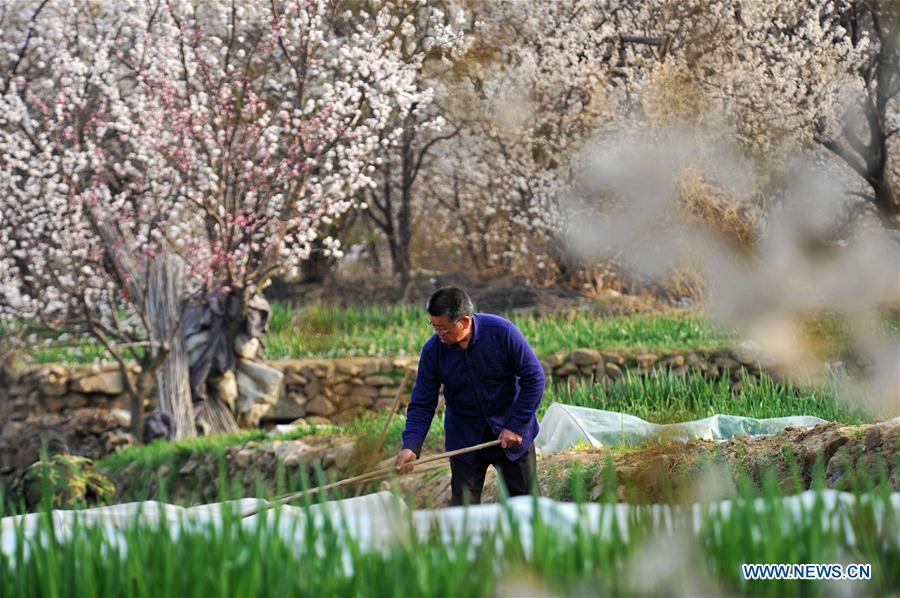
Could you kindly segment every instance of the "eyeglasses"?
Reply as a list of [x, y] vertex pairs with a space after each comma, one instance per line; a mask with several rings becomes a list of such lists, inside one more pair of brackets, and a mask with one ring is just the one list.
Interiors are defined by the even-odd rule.
[[436, 326], [433, 323], [429, 322], [432, 327], [437, 334], [442, 336], [446, 335], [453, 330], [456, 326], [458, 322], [453, 322], [450, 327]]

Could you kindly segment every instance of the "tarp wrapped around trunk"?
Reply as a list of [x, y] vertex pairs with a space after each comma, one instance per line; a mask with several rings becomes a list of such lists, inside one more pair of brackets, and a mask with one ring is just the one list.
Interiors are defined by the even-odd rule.
[[184, 330], [190, 366], [190, 388], [197, 412], [207, 416], [199, 425], [212, 433], [237, 430], [236, 424], [228, 421], [230, 412], [238, 417], [243, 424], [253, 426], [277, 401], [283, 374], [259, 361], [264, 346], [259, 337], [267, 330], [270, 307], [268, 301], [260, 295], [253, 296], [248, 305], [248, 309], [232, 344], [228, 337], [228, 323], [238, 317], [239, 297], [231, 294], [227, 299], [192, 305], [185, 311]]
[[282, 372], [263, 363], [242, 358], [238, 360], [236, 375], [238, 394], [237, 406], [238, 415], [246, 425], [256, 425], [261, 417], [271, 409], [278, 401], [283, 376]]

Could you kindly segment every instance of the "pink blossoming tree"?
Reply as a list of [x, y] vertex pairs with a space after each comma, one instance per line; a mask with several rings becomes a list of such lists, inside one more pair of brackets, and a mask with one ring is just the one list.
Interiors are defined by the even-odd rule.
[[[173, 339], [153, 338], [146, 299], [153, 263], [174, 264], [185, 270], [180, 299], [237, 297], [240, 305], [229, 326], [232, 338], [251, 298], [277, 273], [297, 269], [322, 227], [348, 209], [357, 190], [366, 186], [389, 119], [416, 102], [418, 91], [413, 82], [423, 56], [401, 52], [381, 25], [393, 7], [389, 2], [366, 13], [357, 3], [323, 0], [253, 3], [188, 1], [81, 3], [59, 0], [6, 9], [3, 18], [0, 114], [0, 304], [4, 318], [30, 318], [53, 330], [92, 335], [117, 361], [125, 374], [129, 352], [143, 367], [136, 383], [124, 376], [138, 416], [148, 376], [165, 358]], [[176, 424], [177, 435], [192, 435], [190, 416]], [[339, 252], [336, 240], [323, 239], [325, 246]]]

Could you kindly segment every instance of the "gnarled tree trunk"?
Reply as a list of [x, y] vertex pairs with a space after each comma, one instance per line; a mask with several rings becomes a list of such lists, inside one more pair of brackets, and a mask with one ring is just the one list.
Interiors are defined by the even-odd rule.
[[183, 281], [184, 274], [182, 262], [170, 254], [165, 253], [156, 257], [151, 265], [148, 280], [146, 312], [150, 326], [150, 341], [168, 344], [168, 355], [156, 372], [160, 410], [171, 417], [173, 438], [186, 438], [196, 436], [195, 422], [189, 380], [189, 366], [182, 327]]

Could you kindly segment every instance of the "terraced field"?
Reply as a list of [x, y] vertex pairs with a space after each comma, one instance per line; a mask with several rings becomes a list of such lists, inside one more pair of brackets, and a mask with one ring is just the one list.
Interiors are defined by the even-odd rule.
[[[600, 448], [578, 447], [539, 459], [539, 495], [565, 503], [594, 504], [590, 517], [609, 518], [618, 509], [627, 508], [627, 529], [596, 530], [586, 521], [566, 531], [517, 501], [505, 517], [511, 525], [492, 526], [454, 538], [403, 532], [377, 549], [342, 529], [342, 518], [301, 524], [286, 536], [277, 517], [249, 526], [231, 512], [214, 528], [178, 526], [177, 540], [168, 525], [132, 524], [113, 536], [84, 522], [61, 536], [50, 534], [49, 519], [33, 520], [47, 529], [49, 542], [26, 541], [23, 526], [11, 528], [17, 549], [0, 557], [0, 591], [5, 595], [195, 595], [278, 595], [295, 593], [385, 595], [433, 595], [629, 593], [831, 593], [841, 588], [865, 594], [890, 592], [900, 586], [900, 542], [898, 486], [900, 423], [841, 398], [839, 379], [798, 386], [763, 376], [739, 381], [660, 372], [637, 375], [627, 373], [617, 380], [550, 385], [538, 414], [542, 417], [552, 402], [630, 414], [660, 424], [697, 420], [717, 413], [762, 418], [808, 415], [834, 422], [808, 430], [792, 428], [769, 437], [622, 445]], [[233, 435], [126, 448], [95, 463], [116, 486], [115, 504], [154, 499], [187, 506], [245, 497], [270, 498], [358, 473], [369, 458], [387, 417], [380, 412], [340, 425], [302, 426], [285, 434], [252, 429]], [[275, 357], [413, 354], [430, 331], [418, 311], [404, 309], [332, 310], [316, 307], [299, 314], [276, 305], [266, 354]], [[692, 349], [727, 345], [735, 339], [694, 314], [601, 319], [582, 317], [517, 318], [517, 322], [540, 355], [583, 346]], [[870, 563], [873, 577], [866, 581], [749, 581], [741, 575], [741, 563]], [[364, 494], [390, 489], [411, 508], [442, 508], [448, 501], [449, 471], [440, 468], [363, 486]], [[399, 448], [404, 421], [402, 414], [391, 421], [378, 460], [386, 464]], [[442, 415], [433, 422], [425, 452], [442, 451]], [[69, 356], [56, 349], [38, 354], [41, 359], [90, 359], [90, 350]], [[503, 503], [502, 492], [490, 474], [483, 499]], [[321, 495], [317, 500], [347, 499], [358, 491], [354, 488]], [[672, 505], [664, 527], [654, 504]], [[6, 499], [6, 509], [23, 506]]]
[[[271, 359], [322, 357], [416, 355], [432, 333], [424, 309], [406, 306], [390, 307], [374, 306], [360, 309], [331, 307], [315, 304], [299, 309], [275, 302], [272, 307], [266, 339], [266, 358]], [[539, 356], [580, 347], [691, 349], [722, 346], [733, 340], [733, 336], [716, 328], [708, 319], [694, 314], [642, 315], [601, 318], [575, 312], [570, 314], [541, 316], [516, 314], [505, 314], [514, 320]], [[35, 333], [36, 344], [33, 358], [42, 363], [67, 362], [84, 363], [103, 358], [102, 348], [86, 339], [65, 339], [60, 343], [55, 336], [42, 338]]]

